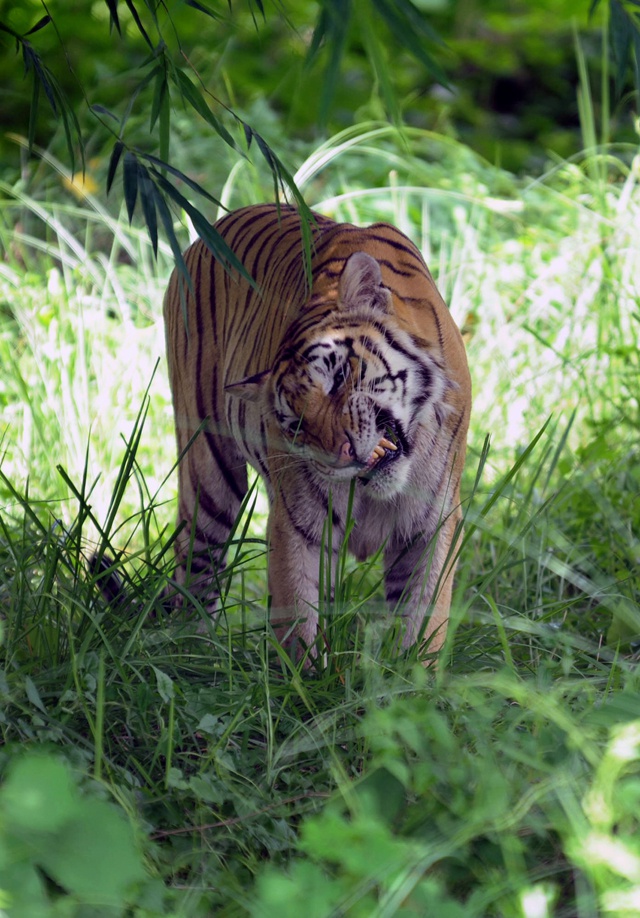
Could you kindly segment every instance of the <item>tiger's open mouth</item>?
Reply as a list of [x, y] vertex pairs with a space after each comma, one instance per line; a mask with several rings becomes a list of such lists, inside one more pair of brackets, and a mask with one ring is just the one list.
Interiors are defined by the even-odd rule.
[[365, 484], [401, 456], [408, 451], [408, 445], [400, 424], [389, 412], [382, 410], [377, 413], [376, 421], [378, 429], [382, 429], [382, 434], [373, 452], [366, 469], [361, 472], [359, 476]]

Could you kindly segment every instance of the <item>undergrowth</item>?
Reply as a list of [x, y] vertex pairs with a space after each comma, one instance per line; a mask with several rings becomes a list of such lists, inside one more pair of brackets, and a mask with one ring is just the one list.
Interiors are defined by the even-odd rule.
[[[309, 673], [299, 672], [279, 649], [269, 628], [265, 590], [264, 496], [253, 490], [232, 538], [217, 623], [188, 595], [178, 612], [171, 605], [175, 501], [173, 421], [164, 365], [160, 302], [171, 260], [163, 249], [154, 267], [146, 238], [105, 214], [90, 196], [71, 206], [3, 186], [0, 328], [2, 431], [0, 558], [1, 660], [0, 912], [12, 916], [102, 915], [403, 916], [632, 916], [640, 910], [640, 701], [636, 657], [640, 627], [638, 289], [638, 161], [633, 150], [606, 151], [556, 165], [543, 179], [526, 185], [480, 161], [459, 145], [424, 133], [409, 133], [410, 149], [396, 147], [390, 130], [370, 125], [315, 150], [296, 177], [310, 204], [341, 220], [391, 219], [419, 242], [466, 338], [476, 394], [464, 491], [465, 528], [449, 635], [437, 667], [422, 668], [416, 649], [401, 656], [385, 610], [378, 566], [345, 563], [323, 637], [332, 652]], [[228, 180], [223, 199], [234, 206], [265, 197], [261, 176], [242, 164]]]

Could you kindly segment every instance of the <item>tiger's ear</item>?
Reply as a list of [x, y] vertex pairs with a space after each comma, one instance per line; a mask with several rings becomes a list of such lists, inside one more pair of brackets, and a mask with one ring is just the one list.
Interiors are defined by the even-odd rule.
[[374, 309], [384, 312], [390, 312], [392, 299], [389, 289], [382, 284], [382, 277], [379, 263], [371, 256], [363, 252], [356, 252], [347, 259], [340, 278], [338, 292], [339, 309]]
[[258, 402], [266, 388], [266, 386], [272, 371], [268, 370], [245, 378], [237, 382], [225, 386], [225, 391], [234, 397], [253, 402]]

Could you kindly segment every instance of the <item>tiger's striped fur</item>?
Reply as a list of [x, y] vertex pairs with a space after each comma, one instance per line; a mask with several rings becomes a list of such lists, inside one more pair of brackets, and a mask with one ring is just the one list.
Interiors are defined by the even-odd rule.
[[183, 575], [190, 531], [195, 533], [189, 577], [212, 588], [221, 553], [247, 489], [247, 461], [263, 476], [269, 496], [269, 584], [275, 633], [295, 653], [299, 638], [309, 647], [316, 638], [321, 545], [330, 496], [334, 556], [344, 540], [350, 484], [355, 479], [349, 549], [361, 560], [384, 547], [387, 601], [393, 610], [398, 604], [404, 620], [403, 647], [411, 646], [420, 636], [427, 609], [432, 613], [423, 635], [432, 651], [443, 643], [450, 604], [456, 540], [461, 516], [459, 492], [471, 402], [470, 381], [463, 341], [417, 248], [397, 229], [382, 222], [363, 229], [316, 214], [312, 234], [312, 290], [308, 291], [298, 211], [289, 206], [262, 205], [243, 208], [222, 218], [215, 226], [258, 285], [258, 292], [235, 271], [226, 271], [199, 240], [188, 249], [185, 256], [194, 291], [186, 294], [187, 324], [181, 302], [181, 276], [174, 270], [165, 299], [167, 346], [179, 452], [206, 418], [207, 424], [179, 464], [179, 521], [188, 521], [177, 552]]

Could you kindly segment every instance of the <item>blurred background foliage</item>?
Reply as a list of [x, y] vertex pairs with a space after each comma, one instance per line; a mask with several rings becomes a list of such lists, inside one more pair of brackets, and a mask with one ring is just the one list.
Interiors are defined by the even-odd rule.
[[[614, 0], [608, 5], [579, 0], [416, 0], [393, 3], [388, 0], [284, 0], [280, 2], [208, 0], [206, 4], [169, 0], [151, 14], [155, 4], [93, 0], [54, 0], [45, 8], [53, 20], [27, 38], [73, 105], [85, 138], [89, 181], [107, 164], [119, 124], [103, 112], [97, 118], [90, 106], [102, 106], [121, 118], [131, 105], [126, 138], [148, 152], [158, 152], [148, 116], [157, 101], [157, 80], [139, 85], [158, 63], [164, 67], [169, 55], [201, 87], [214, 114], [230, 125], [227, 106], [260, 131], [291, 167], [296, 164], [300, 144], [313, 143], [357, 122], [384, 118], [445, 134], [463, 141], [492, 162], [514, 172], [538, 173], [551, 156], [566, 157], [582, 147], [576, 88], [579, 81], [575, 42], [580, 42], [594, 87], [609, 79], [610, 64], [606, 41], [607, 21], [621, 23], [633, 8]], [[33, 73], [25, 75], [12, 35], [0, 32], [2, 97], [0, 151], [3, 177], [10, 182], [27, 160], [6, 134], [27, 135]], [[171, 163], [189, 163], [190, 174], [206, 172], [208, 189], [221, 182], [236, 154], [212, 137], [210, 144], [190, 144], [197, 134], [178, 109], [171, 120]], [[632, 83], [622, 79], [602, 140], [635, 140]], [[45, 9], [39, 0], [1, 0], [0, 21], [23, 36], [42, 19]], [[64, 159], [65, 137], [60, 118], [41, 97], [34, 141]], [[150, 40], [146, 43], [132, 13], [138, 14]], [[110, 9], [117, 9], [120, 31], [110, 24]]]

